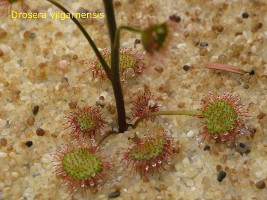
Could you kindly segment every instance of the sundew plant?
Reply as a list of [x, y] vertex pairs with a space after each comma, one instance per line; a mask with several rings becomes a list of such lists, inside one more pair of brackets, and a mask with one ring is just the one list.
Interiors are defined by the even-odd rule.
[[[105, 114], [100, 110], [104, 99], [100, 99], [97, 106], [88, 101], [86, 105], [71, 105], [71, 110], [66, 110], [66, 121], [63, 125], [64, 130], [73, 138], [73, 142], [63, 144], [56, 152], [52, 153], [53, 157], [52, 164], [55, 169], [55, 174], [63, 185], [68, 185], [68, 192], [72, 195], [79, 191], [83, 191], [85, 196], [94, 194], [101, 190], [101, 186], [112, 179], [112, 171], [116, 170], [112, 161], [112, 156], [103, 147], [109, 137], [116, 137], [129, 131], [135, 134], [130, 139], [132, 145], [118, 153], [126, 170], [144, 177], [154, 176], [162, 172], [179, 151], [171, 136], [166, 131], [158, 132], [150, 131], [152, 122], [164, 115], [191, 117], [195, 120], [201, 122], [200, 131], [197, 137], [200, 143], [208, 143], [212, 141], [215, 145], [224, 145], [228, 147], [237, 145], [240, 136], [250, 132], [244, 123], [249, 116], [245, 105], [240, 104], [240, 98], [238, 94], [225, 93], [220, 94], [216, 91], [212, 91], [201, 99], [201, 104], [198, 109], [183, 110], [183, 109], [174, 110], [162, 109], [160, 105], [163, 100], [153, 94], [149, 87], [133, 95], [132, 105], [125, 105], [125, 98], [124, 93], [132, 87], [127, 80], [134, 79], [146, 70], [148, 65], [160, 64], [165, 68], [164, 58], [168, 56], [168, 48], [176, 41], [171, 40], [175, 34], [179, 34], [179, 21], [175, 15], [159, 23], [148, 22], [146, 26], [141, 28], [137, 25], [134, 27], [125, 25], [117, 26], [114, 5], [119, 3], [112, 0], [98, 1], [104, 5], [105, 13], [94, 13], [89, 15], [85, 11], [81, 11], [81, 16], [71, 12], [57, 1], [53, 0], [45, 0], [59, 9], [53, 17], [62, 20], [71, 20], [79, 29], [95, 53], [95, 60], [85, 61], [81, 64], [85, 67], [83, 75], [91, 77], [92, 84], [96, 79], [101, 83], [109, 83], [112, 88], [116, 110], [115, 128], [109, 127]], [[104, 18], [109, 35], [110, 45], [100, 50], [84, 26], [78, 18]], [[142, 52], [126, 46], [122, 46], [121, 32], [130, 32], [135, 34], [138, 39], [136, 43], [143, 46]], [[217, 63], [208, 63], [207, 68], [231, 72], [241, 75], [254, 75], [254, 71], [248, 72], [229, 65]], [[15, 6], [23, 2], [22, 0], [0, 0], [1, 12], [4, 18], [11, 13]], [[135, 133], [139, 126], [145, 127], [149, 131], [140, 135]], [[88, 82], [88, 91], [91, 86]], [[131, 113], [128, 117], [126, 113]]]

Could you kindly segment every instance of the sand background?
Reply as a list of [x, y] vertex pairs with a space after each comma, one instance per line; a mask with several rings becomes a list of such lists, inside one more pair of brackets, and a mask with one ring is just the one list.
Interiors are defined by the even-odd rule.
[[[146, 67], [143, 73], [135, 78], [129, 75], [127, 83], [123, 84], [127, 114], [131, 115], [130, 111], [131, 103], [140, 90], [149, 90], [159, 98], [160, 110], [193, 109], [199, 108], [202, 97], [210, 91], [216, 91], [221, 94], [227, 92], [240, 94], [241, 103], [246, 105], [251, 116], [246, 123], [250, 132], [239, 140], [247, 147], [219, 145], [213, 141], [209, 142], [210, 150], [203, 150], [207, 143], [200, 144], [196, 137], [201, 119], [185, 116], [160, 116], [154, 121], [142, 125], [134, 131], [130, 130], [125, 133], [108, 138], [102, 146], [105, 155], [111, 156], [114, 163], [120, 163], [122, 149], [133, 143], [128, 139], [135, 131], [140, 137], [148, 131], [158, 134], [166, 130], [169, 136], [174, 137], [174, 142], [181, 151], [170, 162], [165, 164], [166, 170], [159, 175], [141, 177], [124, 169], [126, 163], [115, 164], [113, 174], [114, 178], [96, 194], [83, 198], [80, 192], [74, 194], [73, 199], [106, 199], [109, 194], [117, 190], [121, 192], [117, 200], [209, 200], [213, 199], [234, 200], [260, 200], [267, 199], [267, 188], [260, 189], [256, 186], [259, 181], [267, 182], [267, 153], [266, 149], [267, 119], [267, 2], [263, 0], [224, 1], [220, 0], [127, 0], [122, 0], [115, 8], [117, 24], [143, 28], [150, 23], [167, 21], [170, 15], [176, 14], [180, 19], [166, 55], [156, 62], [151, 62], [140, 44], [135, 45], [135, 40], [141, 38], [136, 33], [122, 32], [121, 44], [144, 54]], [[96, 60], [94, 53], [78, 29], [71, 20], [49, 19], [12, 19], [2, 15], [0, 22], [0, 136], [0, 200], [60, 200], [73, 198], [66, 192], [67, 187], [59, 185], [51, 164], [51, 153], [57, 149], [61, 143], [69, 143], [72, 139], [69, 134], [72, 130], [64, 130], [65, 117], [71, 110], [70, 102], [77, 102], [77, 106], [95, 105], [101, 95], [105, 98], [101, 109], [108, 123], [106, 129], [116, 128], [115, 104], [111, 87], [108, 81], [92, 80], [91, 72], [83, 73], [89, 67], [82, 64], [86, 61], [91, 62]], [[100, 50], [109, 47], [108, 34], [104, 19], [82, 20], [82, 22]], [[32, 1], [25, 0], [23, 6], [15, 4], [12, 10], [45, 13], [54, 13], [59, 10], [45, 1], [38, 0]], [[82, 7], [93, 12], [97, 11], [104, 12], [102, 2], [95, 0], [59, 1], [72, 12], [76, 12]], [[240, 75], [227, 72], [210, 70], [204, 67], [208, 62], [217, 62], [237, 66], [248, 71], [255, 70], [255, 75]], [[223, 170], [228, 174], [222, 182], [217, 181], [218, 173]], [[42, 136], [38, 136], [35, 131], [41, 127], [46, 133]], [[33, 114], [33, 106], [40, 106], [37, 115]], [[25, 146], [25, 141], [32, 141], [33, 145], [29, 147]], [[184, 65], [191, 66], [188, 71], [183, 70]], [[203, 42], [209, 43], [207, 47], [200, 47]], [[241, 17], [244, 12], [249, 14], [248, 18]]]

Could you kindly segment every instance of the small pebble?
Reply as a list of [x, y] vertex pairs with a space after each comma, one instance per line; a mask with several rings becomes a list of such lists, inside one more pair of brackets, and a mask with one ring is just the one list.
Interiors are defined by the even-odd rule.
[[119, 197], [121, 193], [120, 193], [119, 189], [118, 191], [116, 191], [112, 193], [111, 192], [108, 196], [108, 198], [114, 198]]
[[185, 36], [183, 37], [188, 37], [189, 36], [189, 32], [187, 31], [185, 31], [183, 35]]
[[249, 149], [245, 151], [245, 154], [248, 154], [252, 151]]
[[110, 104], [108, 104], [107, 107], [108, 111], [112, 114], [115, 114], [116, 112], [116, 107]]
[[194, 40], [193, 43], [196, 47], [200, 42], [200, 40], [198, 38]]
[[250, 72], [248, 73], [251, 75], [255, 75], [255, 71], [253, 70]]
[[242, 19], [243, 18], [237, 17], [236, 20], [237, 23], [241, 24], [243, 22]]
[[243, 143], [241, 143], [238, 145], [242, 148], [245, 148], [247, 146]]
[[153, 69], [156, 69], [154, 70], [161, 74], [164, 70], [161, 66], [157, 66]]
[[184, 65], [183, 68], [184, 71], [188, 71], [190, 68], [190, 66], [186, 65]]
[[7, 157], [7, 153], [4, 152], [0, 152], [0, 158], [6, 158]]
[[9, 166], [13, 168], [13, 167], [17, 166], [17, 163], [15, 159], [11, 159], [9, 162]]
[[11, 175], [13, 178], [18, 178], [18, 173], [16, 172], [12, 172]]
[[41, 136], [45, 135], [45, 131], [41, 128], [39, 128], [36, 130], [36, 134], [39, 136]]
[[242, 153], [237, 152], [233, 152], [235, 153], [233, 154], [235, 158], [240, 158], [241, 154]]
[[195, 11], [196, 16], [200, 16], [201, 12], [201, 9], [200, 8], [196, 8]]
[[258, 23], [257, 23], [253, 26], [251, 30], [253, 33], [257, 32], [261, 27], [262, 29], [263, 24], [260, 22]]
[[36, 33], [32, 32], [31, 32], [29, 36], [29, 38], [34, 39], [36, 37]]
[[1, 138], [0, 141], [1, 146], [6, 146], [7, 144], [7, 140], [5, 138]]
[[63, 33], [61, 32], [56, 32], [55, 37], [62, 37], [63, 35]]
[[175, 22], [178, 23], [182, 20], [181, 19], [180, 16], [178, 16], [174, 14], [170, 16], [169, 17], [170, 20]]
[[32, 13], [39, 13], [39, 10], [35, 9], [34, 10], [33, 8]]
[[4, 52], [0, 49], [0, 57], [4, 56]]
[[187, 134], [187, 138], [188, 137], [190, 138], [194, 136], [194, 131], [190, 130]]
[[121, 2], [119, 1], [115, 1], [114, 3], [115, 7], [120, 7], [121, 6]]
[[37, 105], [35, 106], [34, 106], [32, 111], [34, 115], [37, 115], [39, 110], [39, 106]]
[[209, 46], [208, 45], [208, 43], [206, 42], [202, 42], [201, 41], [200, 46], [205, 47]]
[[207, 145], [202, 149], [205, 151], [209, 151], [210, 150], [210, 146], [208, 145]]
[[239, 31], [235, 33], [235, 36], [242, 35], [244, 33]]
[[264, 181], [259, 181], [254, 185], [259, 189], [264, 189], [266, 185]]
[[13, 145], [9, 145], [7, 148], [7, 151], [12, 151], [13, 149]]
[[148, 176], [145, 176], [142, 178], [143, 182], [148, 183], [150, 180]]
[[31, 175], [34, 177], [41, 175], [39, 172], [35, 172]]
[[183, 103], [179, 103], [178, 106], [178, 108], [183, 108], [185, 105], [185, 103], [181, 102]]
[[249, 132], [254, 133], [256, 133], [257, 129], [252, 125], [248, 126], [248, 128]]
[[23, 37], [26, 39], [28, 39], [30, 36], [32, 32], [30, 31], [26, 31], [23, 33]]
[[10, 128], [10, 124], [8, 119], [6, 122], [5, 128]]
[[139, 39], [135, 39], [134, 46], [135, 49], [136, 47], [136, 45], [141, 43], [141, 40]]
[[68, 104], [70, 109], [75, 109], [77, 106], [77, 101], [72, 101]]
[[15, 101], [16, 100], [18, 100], [19, 96], [21, 92], [22, 91], [16, 90], [15, 89], [12, 93], [12, 95], [11, 99]]
[[58, 69], [65, 70], [68, 68], [68, 64], [69, 65], [67, 60], [61, 60], [59, 63], [58, 67], [60, 68]]
[[45, 69], [43, 68], [47, 67], [47, 63], [39, 63], [38, 66], [40, 69]]
[[105, 102], [102, 100], [97, 100], [96, 103], [97, 107], [98, 106], [104, 107], [105, 106]]
[[237, 152], [236, 153], [238, 152], [242, 157], [244, 154], [247, 154], [247, 152], [249, 149], [249, 148], [246, 144], [242, 143], [239, 143], [239, 144], [236, 149]]
[[248, 89], [249, 87], [249, 85], [248, 84], [244, 84], [243, 87], [244, 89]]
[[219, 172], [223, 170], [221, 169], [223, 169], [221, 165], [216, 165], [216, 171]]
[[258, 119], [263, 119], [266, 115], [266, 113], [260, 112], [257, 116]]
[[35, 122], [35, 118], [33, 117], [29, 117], [28, 119], [27, 117], [26, 124], [29, 125], [33, 125]]
[[179, 154], [181, 150], [178, 146], [174, 145], [176, 146], [173, 146], [173, 153], [175, 154]]
[[[29, 7], [26, 3], [22, 3], [21, 6], [21, 8], [24, 13], [28, 13], [30, 8]], [[12, 1], [11, 0], [11, 2], [12, 2]], [[14, 1], [13, 0], [13, 2], [14, 2]]]
[[29, 141], [25, 142], [26, 147], [27, 146], [30, 147], [34, 144], [33, 143], [32, 141]]
[[90, 11], [82, 7], [80, 7], [77, 11], [77, 12], [82, 14], [83, 13], [89, 13]]
[[207, 53], [208, 52], [206, 48], [200, 48], [200, 51], [199, 52], [201, 56], [205, 56]]
[[245, 13], [242, 13], [242, 18], [246, 18], [245, 19], [249, 17], [249, 14], [247, 12], [243, 12]]
[[5, 81], [4, 83], [4, 87], [8, 87], [9, 86], [9, 82]]
[[72, 59], [75, 60], [79, 59], [78, 58], [78, 56], [77, 55], [73, 55]]
[[224, 30], [224, 27], [220, 25], [213, 25], [212, 28], [212, 30], [216, 31], [221, 32]]
[[61, 83], [66, 83], [64, 82], [68, 83], [68, 78], [64, 77], [61, 78]]
[[49, 159], [45, 158], [41, 158], [41, 162], [45, 164], [50, 163]]
[[218, 175], [217, 181], [218, 180], [220, 183], [226, 176], [226, 172], [225, 171], [221, 171]]
[[1, 39], [7, 36], [7, 33], [4, 29], [0, 28], [0, 39]]

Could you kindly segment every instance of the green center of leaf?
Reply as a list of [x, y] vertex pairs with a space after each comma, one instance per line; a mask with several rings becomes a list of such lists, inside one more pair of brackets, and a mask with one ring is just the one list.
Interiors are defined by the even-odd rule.
[[[119, 65], [120, 71], [126, 70], [124, 69], [132, 68], [132, 67], [137, 65], [136, 59], [130, 55], [126, 54], [124, 54], [120, 53], [120, 67]], [[111, 66], [111, 55], [107, 55], [104, 59], [109, 66]], [[95, 67], [98, 69], [102, 69], [102, 66], [100, 62], [98, 62]]]
[[206, 117], [206, 127], [209, 131], [210, 133], [215, 135], [231, 131], [231, 129], [235, 126], [236, 126], [238, 116], [235, 110], [231, 104], [227, 102], [221, 101], [215, 101], [210, 104], [209, 107], [204, 110], [203, 113]]
[[166, 139], [164, 138], [155, 138], [142, 144], [138, 144], [131, 149], [129, 153], [130, 157], [135, 160], [147, 160], [147, 161], [153, 158], [155, 158], [161, 155], [161, 154], [164, 150]]
[[83, 131], [85, 132], [89, 132], [95, 129], [97, 120], [96, 117], [89, 112], [82, 112], [77, 115], [76, 120], [77, 122], [76, 123], [79, 128]]
[[102, 171], [102, 165], [100, 161], [94, 154], [86, 149], [77, 149], [79, 150], [74, 150], [69, 152], [64, 156], [62, 160], [62, 164], [63, 168], [67, 175], [73, 179], [78, 180], [89, 178]]

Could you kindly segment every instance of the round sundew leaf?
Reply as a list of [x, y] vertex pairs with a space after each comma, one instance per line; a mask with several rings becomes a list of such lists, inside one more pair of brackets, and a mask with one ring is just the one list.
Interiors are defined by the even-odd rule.
[[91, 152], [86, 149], [79, 149], [68, 152], [63, 158], [62, 161], [62, 165], [63, 169], [70, 178], [77, 180], [81, 180], [92, 177], [93, 174], [96, 174], [102, 171], [102, 165], [100, 160]]
[[[130, 55], [126, 54], [120, 53], [120, 69], [121, 71], [129, 68], [133, 68], [132, 67], [137, 65], [137, 62], [135, 58]], [[111, 55], [107, 55], [104, 59], [109, 66], [111, 66]], [[100, 62], [95, 65], [96, 70], [97, 69], [102, 69], [102, 66]]]
[[164, 44], [168, 35], [168, 29], [166, 23], [162, 23], [164, 24], [157, 24], [150, 27], [143, 31], [141, 35], [141, 40], [144, 48], [149, 52], [154, 51], [154, 50], [159, 51]]
[[80, 114], [79, 112], [76, 118], [77, 123], [76, 121], [76, 123], [78, 127], [80, 127], [81, 130], [87, 132], [89, 132], [95, 129], [97, 122], [97, 120], [95, 116], [89, 112], [81, 112]]
[[142, 144], [138, 144], [131, 149], [129, 153], [129, 156], [134, 160], [147, 160], [147, 161], [153, 158], [155, 158], [161, 155], [164, 150], [166, 139], [165, 138], [157, 137], [159, 138], [155, 138]]
[[[108, 66], [111, 66], [111, 55], [110, 54], [106, 56], [105, 55], [104, 59]], [[104, 69], [103, 68], [100, 62], [99, 62], [93, 67], [96, 68], [98, 70]]]
[[206, 127], [211, 134], [220, 134], [226, 132], [231, 131], [232, 128], [236, 126], [238, 115], [233, 107], [230, 103], [223, 101], [215, 101], [210, 104], [203, 112], [203, 113], [206, 117], [205, 116], [206, 122]]
[[131, 68], [133, 66], [137, 65], [136, 61], [132, 56], [125, 54], [120, 54], [120, 70], [125, 70], [123, 69]]

